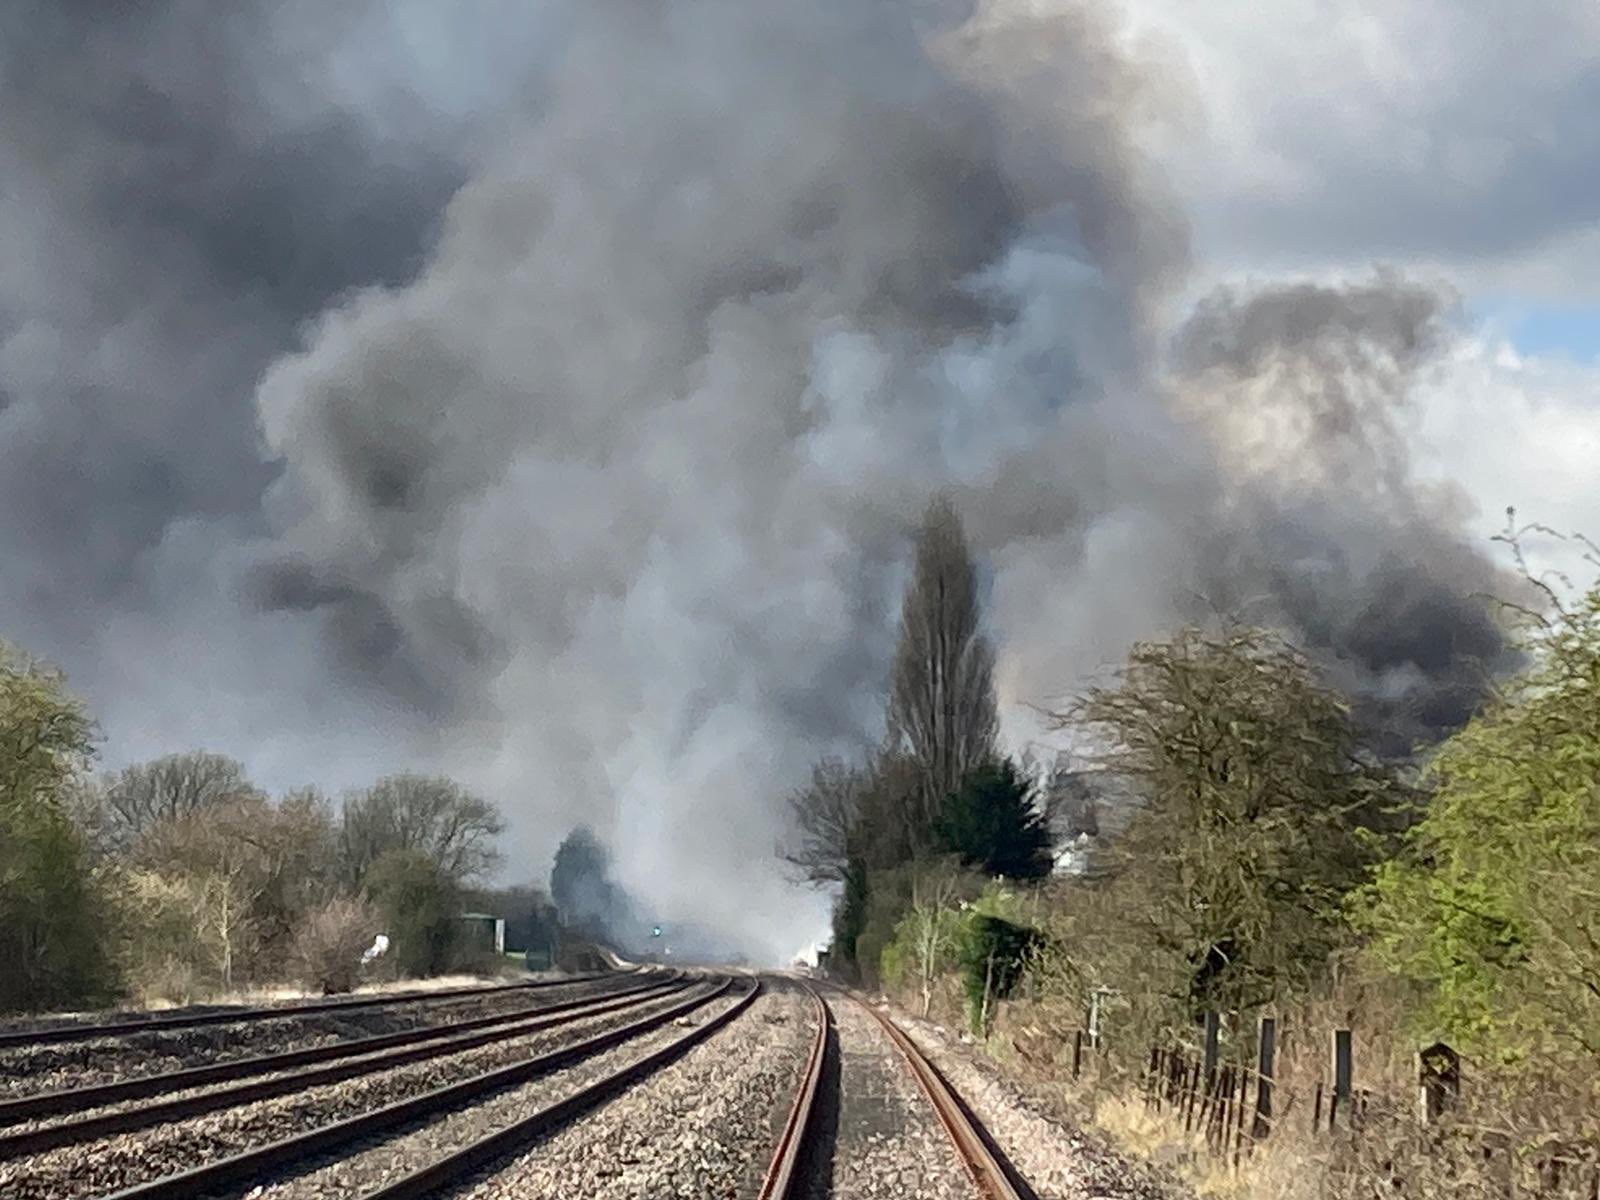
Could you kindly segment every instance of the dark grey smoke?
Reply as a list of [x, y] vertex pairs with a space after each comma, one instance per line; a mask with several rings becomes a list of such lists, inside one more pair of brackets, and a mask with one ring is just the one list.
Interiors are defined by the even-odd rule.
[[1223, 522], [1207, 567], [1207, 596], [1241, 613], [1281, 623], [1330, 664], [1338, 680], [1364, 702], [1365, 714], [1392, 752], [1405, 753], [1465, 721], [1492, 675], [1510, 664], [1488, 597], [1509, 595], [1514, 587], [1461, 531], [1467, 501], [1452, 490], [1422, 488], [1413, 481], [1408, 435], [1414, 386], [1450, 343], [1455, 316], [1450, 295], [1381, 272], [1365, 283], [1338, 288], [1306, 284], [1263, 288], [1244, 297], [1223, 291], [1203, 301], [1175, 340], [1174, 363], [1182, 391], [1219, 434], [1218, 449], [1239, 513]]
[[127, 5], [11, 4], [0, 16], [0, 240], [16, 249], [0, 297], [0, 631], [66, 663], [106, 718], [113, 759], [203, 742], [239, 754], [261, 780], [343, 785], [405, 767], [453, 772], [501, 800], [514, 821], [513, 859], [551, 854], [557, 831], [587, 822], [614, 851], [615, 877], [650, 911], [715, 926], [769, 956], [787, 955], [816, 929], [826, 901], [796, 895], [774, 867], [781, 797], [819, 754], [852, 750], [877, 735], [909, 528], [934, 489], [951, 488], [990, 567], [1003, 701], [1046, 701], [1147, 633], [1194, 614], [1195, 597], [1258, 609], [1340, 663], [1352, 685], [1408, 720], [1401, 741], [1459, 718], [1473, 654], [1492, 663], [1499, 644], [1463, 596], [1493, 576], [1461, 534], [1457, 503], [1414, 486], [1405, 453], [1408, 389], [1454, 332], [1437, 296], [1395, 277], [1346, 288], [1272, 287], [1206, 302], [1171, 345], [1162, 321], [1188, 270], [1181, 212], [1135, 146], [1142, 114], [1172, 99], [1122, 56], [1102, 5], [1047, 14], [1010, 2], [709, 0], [663, 5], [626, 0], [207, 4], [173, 0]]

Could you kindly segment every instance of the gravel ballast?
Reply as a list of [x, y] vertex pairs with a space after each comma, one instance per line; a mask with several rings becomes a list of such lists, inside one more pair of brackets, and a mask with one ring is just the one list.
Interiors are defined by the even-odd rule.
[[519, 1200], [532, 1197], [578, 1196], [625, 1200], [668, 1198], [707, 1200], [754, 1195], [769, 1164], [772, 1150], [792, 1106], [814, 1032], [814, 1006], [807, 994], [780, 982], [772, 984], [748, 1012], [680, 1059], [595, 1111], [582, 1124], [561, 1130], [459, 1194], [467, 1200]]
[[814, 1178], [808, 1200], [863, 1200], [880, 1197], [916, 1198], [920, 1200], [971, 1200], [971, 1184], [953, 1147], [897, 1049], [873, 1017], [847, 996], [833, 991], [828, 997], [837, 1028], [840, 1071], [838, 1125], [831, 1165], [824, 1165]]
[[938, 1026], [894, 1012], [893, 1017], [966, 1102], [1041, 1200], [1183, 1200], [1187, 1193], [1156, 1178], [1148, 1168], [1127, 1159], [1098, 1136], [1058, 1120], [1003, 1075], [998, 1065], [978, 1054], [972, 1047], [960, 1044]]
[[392, 1005], [245, 1023], [145, 1032], [86, 1042], [0, 1049], [0, 1100], [68, 1088], [90, 1086], [259, 1055], [306, 1048], [557, 1003], [580, 996], [599, 995], [626, 984], [613, 980], [580, 982], [532, 990], [505, 990], [480, 996], [438, 1000], [424, 996], [405, 998]]
[[[364, 1195], [423, 1167], [489, 1133], [505, 1127], [587, 1087], [607, 1075], [663, 1047], [737, 1003], [746, 985], [740, 985], [699, 1009], [581, 1063], [501, 1093], [467, 1109], [445, 1115], [402, 1135], [368, 1144], [356, 1152], [293, 1179], [266, 1187], [253, 1194], [250, 1200], [323, 1200]], [[588, 1114], [572, 1127], [591, 1146], [597, 1114]], [[549, 1193], [553, 1195], [586, 1195], [582, 1189]], [[750, 1019], [748, 1011], [734, 1022], [734, 1028]], [[723, 1030], [711, 1039], [715, 1043], [729, 1030]], [[532, 1189], [527, 1195], [545, 1194]], [[673, 1071], [676, 1063], [663, 1069]]]
[[167, 1125], [0, 1163], [0, 1193], [8, 1200], [57, 1200], [64, 1196], [92, 1196], [205, 1163], [442, 1086], [630, 1023], [685, 999], [682, 994], [654, 999], [640, 1006], [579, 1021], [458, 1054], [391, 1069]]

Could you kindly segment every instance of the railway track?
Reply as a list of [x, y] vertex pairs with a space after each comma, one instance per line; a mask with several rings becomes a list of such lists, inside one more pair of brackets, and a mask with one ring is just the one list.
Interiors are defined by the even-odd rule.
[[[621, 1027], [428, 1092], [215, 1161], [114, 1192], [103, 1200], [184, 1200], [231, 1193], [244, 1184], [258, 1185], [318, 1161], [330, 1153], [389, 1135], [602, 1052], [684, 1016], [726, 994], [733, 982], [726, 980], [700, 987], [688, 999]], [[668, 1060], [660, 1051], [556, 1104], [522, 1124], [500, 1130], [374, 1193], [370, 1196], [426, 1195], [523, 1139], [592, 1107], [629, 1082]], [[671, 1043], [684, 1048], [709, 1035], [743, 1009], [738, 1005]], [[740, 1003], [753, 999], [754, 989]]]
[[[595, 1123], [611, 1101], [652, 1079], [609, 1120], [615, 1130], [661, 1103], [650, 1096], [680, 1094], [729, 1077], [716, 1057], [755, 1046], [783, 1048], [763, 1072], [772, 1081], [755, 1124], [743, 1125], [744, 1196], [759, 1178], [758, 1200], [806, 1200], [853, 1193], [833, 1189], [835, 1144], [822, 1116], [854, 1082], [840, 1073], [835, 1005], [850, 1004], [857, 1035], [872, 1025], [893, 1051], [875, 1050], [876, 1062], [894, 1062], [915, 1087], [902, 1093], [925, 1104], [954, 1158], [919, 1142], [927, 1168], [942, 1173], [936, 1194], [991, 1200], [1038, 1199], [939, 1070], [892, 1020], [856, 997], [793, 989], [724, 1051], [703, 1051], [676, 1073], [666, 1069], [749, 1012], [763, 993], [762, 981], [690, 979], [675, 975], [627, 982], [616, 992], [472, 1019], [457, 1026], [406, 1031], [0, 1103], [0, 1141], [0, 1193], [6, 1190], [5, 1162], [54, 1148], [88, 1146], [100, 1138], [241, 1105], [610, 1014], [623, 1022], [375, 1107], [268, 1140], [192, 1166], [107, 1189], [104, 1183], [70, 1193], [108, 1200], [196, 1200], [264, 1191], [269, 1200], [333, 1195], [392, 1200], [451, 1195], [556, 1194], [514, 1183], [519, 1163], [536, 1162], [557, 1134], [568, 1143], [545, 1173], [561, 1178], [590, 1142], [624, 1153]], [[670, 1115], [635, 1141], [670, 1159]], [[101, 1112], [104, 1105], [148, 1098], [154, 1102]], [[897, 1192], [909, 1198], [935, 1194], [912, 1188]], [[70, 1119], [20, 1125], [66, 1112]]]
[[243, 1023], [316, 1015], [328, 1015], [376, 1007], [443, 1001], [470, 997], [491, 996], [509, 992], [541, 990], [610, 977], [611, 972], [504, 984], [478, 985], [446, 989], [409, 991], [272, 1006], [245, 1006], [90, 1023], [62, 1025], [0, 1031], [0, 1049], [54, 1045], [216, 1025]]
[[[21, 1129], [0, 1130], [0, 1161], [297, 1092], [334, 1081], [450, 1054], [635, 1006], [688, 987], [675, 978], [637, 984], [602, 996], [584, 996], [551, 1005], [310, 1048], [252, 1057], [94, 1086], [64, 1089], [0, 1102], [0, 1127], [51, 1115], [82, 1112], [145, 1096], [170, 1096], [155, 1103]], [[272, 1076], [212, 1091], [190, 1093], [193, 1089], [228, 1080]], [[332, 1061], [330, 1066], [307, 1065]]]
[[[981, 1200], [1037, 1200], [1036, 1194], [1011, 1164], [979, 1120], [910, 1037], [887, 1016], [856, 996], [849, 1000], [872, 1016], [894, 1047], [947, 1136], [973, 1188], [973, 1195]], [[804, 1169], [817, 1129], [818, 1096], [827, 1070], [833, 1018], [829, 1002], [813, 989], [816, 1026], [806, 1066], [790, 1113], [774, 1149], [771, 1164], [758, 1194], [758, 1200], [800, 1200], [813, 1186]]]

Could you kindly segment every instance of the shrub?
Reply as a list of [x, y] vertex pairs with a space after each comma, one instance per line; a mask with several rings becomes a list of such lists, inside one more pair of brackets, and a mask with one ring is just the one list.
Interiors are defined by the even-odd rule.
[[350, 992], [359, 978], [363, 954], [379, 930], [380, 919], [371, 905], [357, 898], [340, 897], [331, 900], [305, 918], [294, 934], [291, 951], [291, 965], [299, 982], [326, 995]]
[[1039, 931], [996, 916], [975, 912], [969, 916], [960, 939], [958, 955], [972, 1028], [977, 1035], [986, 1032], [994, 1003], [1010, 996], [1021, 978], [1033, 953], [1043, 945], [1044, 940]]

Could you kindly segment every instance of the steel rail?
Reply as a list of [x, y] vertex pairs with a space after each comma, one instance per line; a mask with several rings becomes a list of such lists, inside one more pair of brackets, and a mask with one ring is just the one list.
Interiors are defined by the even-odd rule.
[[899, 1052], [953, 1144], [966, 1172], [980, 1196], [987, 1200], [1038, 1200], [1036, 1194], [1011, 1164], [975, 1115], [906, 1033], [888, 1017], [856, 995], [855, 1000], [877, 1020]]
[[802, 1186], [798, 1179], [798, 1171], [803, 1151], [812, 1134], [812, 1120], [820, 1084], [826, 1069], [832, 1016], [830, 1008], [818, 993], [808, 985], [803, 985], [814, 1001], [816, 1017], [816, 1030], [794, 1102], [783, 1130], [776, 1143], [770, 1165], [759, 1191], [757, 1200], [788, 1200], [801, 1194]]
[[102, 1200], [187, 1200], [274, 1178], [284, 1166], [304, 1166], [331, 1150], [449, 1111], [605, 1051], [710, 1003], [731, 988], [731, 980], [724, 980], [707, 991], [627, 1025], [555, 1050], [411, 1097], [197, 1167], [131, 1186], [106, 1196]]
[[[676, 982], [636, 989], [619, 996], [592, 997], [522, 1017], [509, 1024], [462, 1033], [446, 1027], [442, 1036], [430, 1029], [430, 1039], [359, 1055], [325, 1066], [313, 1066], [220, 1089], [111, 1112], [79, 1117], [0, 1135], [0, 1162], [23, 1156], [263, 1100], [317, 1086], [467, 1050], [648, 1003], [688, 990], [692, 983]], [[202, 1073], [237, 1064], [219, 1064], [217, 1068], [197, 1068]], [[317, 1051], [341, 1051], [345, 1047], [324, 1047]], [[288, 1056], [315, 1052], [299, 1051]]]
[[339, 1012], [407, 1003], [436, 1001], [522, 990], [535, 990], [601, 979], [632, 972], [598, 972], [562, 978], [434, 990], [419, 989], [351, 998], [324, 1000], [277, 1006], [241, 1006], [196, 1013], [162, 1015], [91, 1024], [75, 1024], [29, 1029], [0, 1031], [0, 1049], [60, 1044], [222, 1024], [241, 1023]]
[[[332, 1044], [257, 1055], [100, 1084], [71, 1087], [0, 1100], [0, 1127], [28, 1120], [82, 1111], [141, 1097], [176, 1093], [211, 1084], [287, 1070], [310, 1064], [363, 1055], [390, 1048], [455, 1037], [468, 1032], [564, 1012], [623, 997], [666, 990], [682, 976], [675, 972], [611, 991], [593, 992], [551, 1004], [536, 1004], [508, 1012], [340, 1041]], [[0, 1132], [0, 1157], [5, 1157], [5, 1135]]]
[[685, 1035], [571, 1095], [487, 1135], [402, 1178], [364, 1194], [360, 1200], [425, 1200], [527, 1145], [531, 1141], [570, 1122], [677, 1059], [746, 1012], [763, 988], [760, 978], [732, 1006]]

